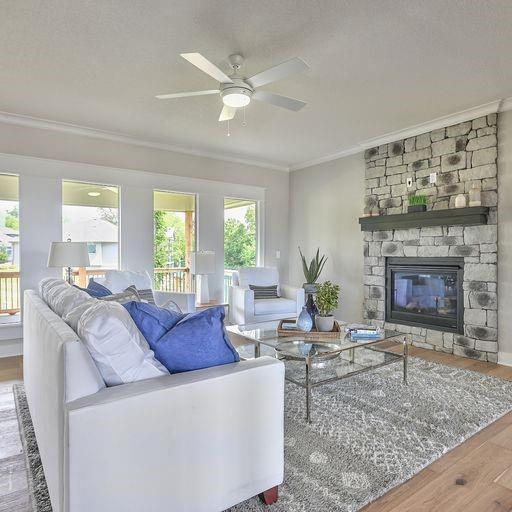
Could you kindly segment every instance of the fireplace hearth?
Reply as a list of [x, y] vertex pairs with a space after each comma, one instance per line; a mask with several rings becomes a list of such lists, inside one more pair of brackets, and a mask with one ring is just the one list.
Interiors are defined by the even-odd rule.
[[443, 331], [464, 334], [464, 299], [463, 292], [464, 258], [449, 257], [445, 258], [390, 257], [386, 259], [386, 321], [392, 323], [403, 324]]

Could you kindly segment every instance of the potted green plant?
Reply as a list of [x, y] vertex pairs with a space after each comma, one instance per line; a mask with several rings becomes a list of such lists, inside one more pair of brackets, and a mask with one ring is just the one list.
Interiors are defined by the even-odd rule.
[[318, 290], [316, 298], [316, 302], [319, 312], [315, 317], [315, 324], [318, 331], [325, 332], [332, 331], [334, 326], [334, 317], [331, 312], [338, 308], [339, 302], [339, 295], [340, 289], [339, 285], [334, 284], [330, 281], [326, 281], [318, 287]]
[[408, 213], [418, 212], [422, 212], [426, 211], [427, 207], [427, 197], [424, 195], [411, 195], [408, 199]]
[[306, 281], [303, 285], [304, 290], [308, 294], [316, 293], [317, 289], [317, 281], [322, 271], [327, 260], [325, 254], [320, 257], [318, 248], [315, 256], [308, 265], [305, 257], [302, 252], [299, 246], [299, 252], [301, 257], [304, 276]]

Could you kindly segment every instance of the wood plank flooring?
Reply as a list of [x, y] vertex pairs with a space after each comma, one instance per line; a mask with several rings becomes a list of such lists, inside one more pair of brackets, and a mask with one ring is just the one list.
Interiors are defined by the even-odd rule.
[[[449, 452], [409, 480], [365, 507], [363, 512], [497, 512], [512, 511], [512, 412], [507, 414], [453, 450]], [[489, 375], [512, 380], [512, 368], [490, 363], [476, 361], [448, 354], [412, 347], [410, 355], [456, 367], [464, 368]], [[22, 380], [22, 357], [0, 359], [0, 385]], [[402, 346], [386, 343], [387, 349], [400, 351]], [[0, 493], [3, 491], [0, 477]], [[22, 504], [20, 510], [25, 510]], [[13, 512], [17, 508], [10, 508]]]

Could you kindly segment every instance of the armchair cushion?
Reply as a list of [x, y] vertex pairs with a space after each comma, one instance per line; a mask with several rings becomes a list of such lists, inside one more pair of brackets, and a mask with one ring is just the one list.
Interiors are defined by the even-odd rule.
[[254, 315], [280, 314], [289, 314], [295, 316], [296, 314], [296, 301], [294, 300], [283, 298], [278, 298], [276, 299], [262, 299], [255, 301], [254, 306]]
[[264, 286], [279, 285], [279, 275], [276, 268], [254, 267], [239, 268], [238, 275], [239, 285], [243, 288], [249, 288], [249, 285]]
[[147, 271], [114, 270], [108, 270], [105, 274], [105, 279], [104, 286], [106, 287], [114, 293], [118, 293], [125, 290], [129, 286], [134, 285], [139, 290], [146, 290], [152, 288], [152, 281]]

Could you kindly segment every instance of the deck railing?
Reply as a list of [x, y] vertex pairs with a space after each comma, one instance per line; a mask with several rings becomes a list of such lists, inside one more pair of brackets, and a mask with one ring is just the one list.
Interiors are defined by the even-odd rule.
[[20, 310], [20, 275], [19, 271], [4, 271], [0, 270], [0, 314], [16, 315]]

